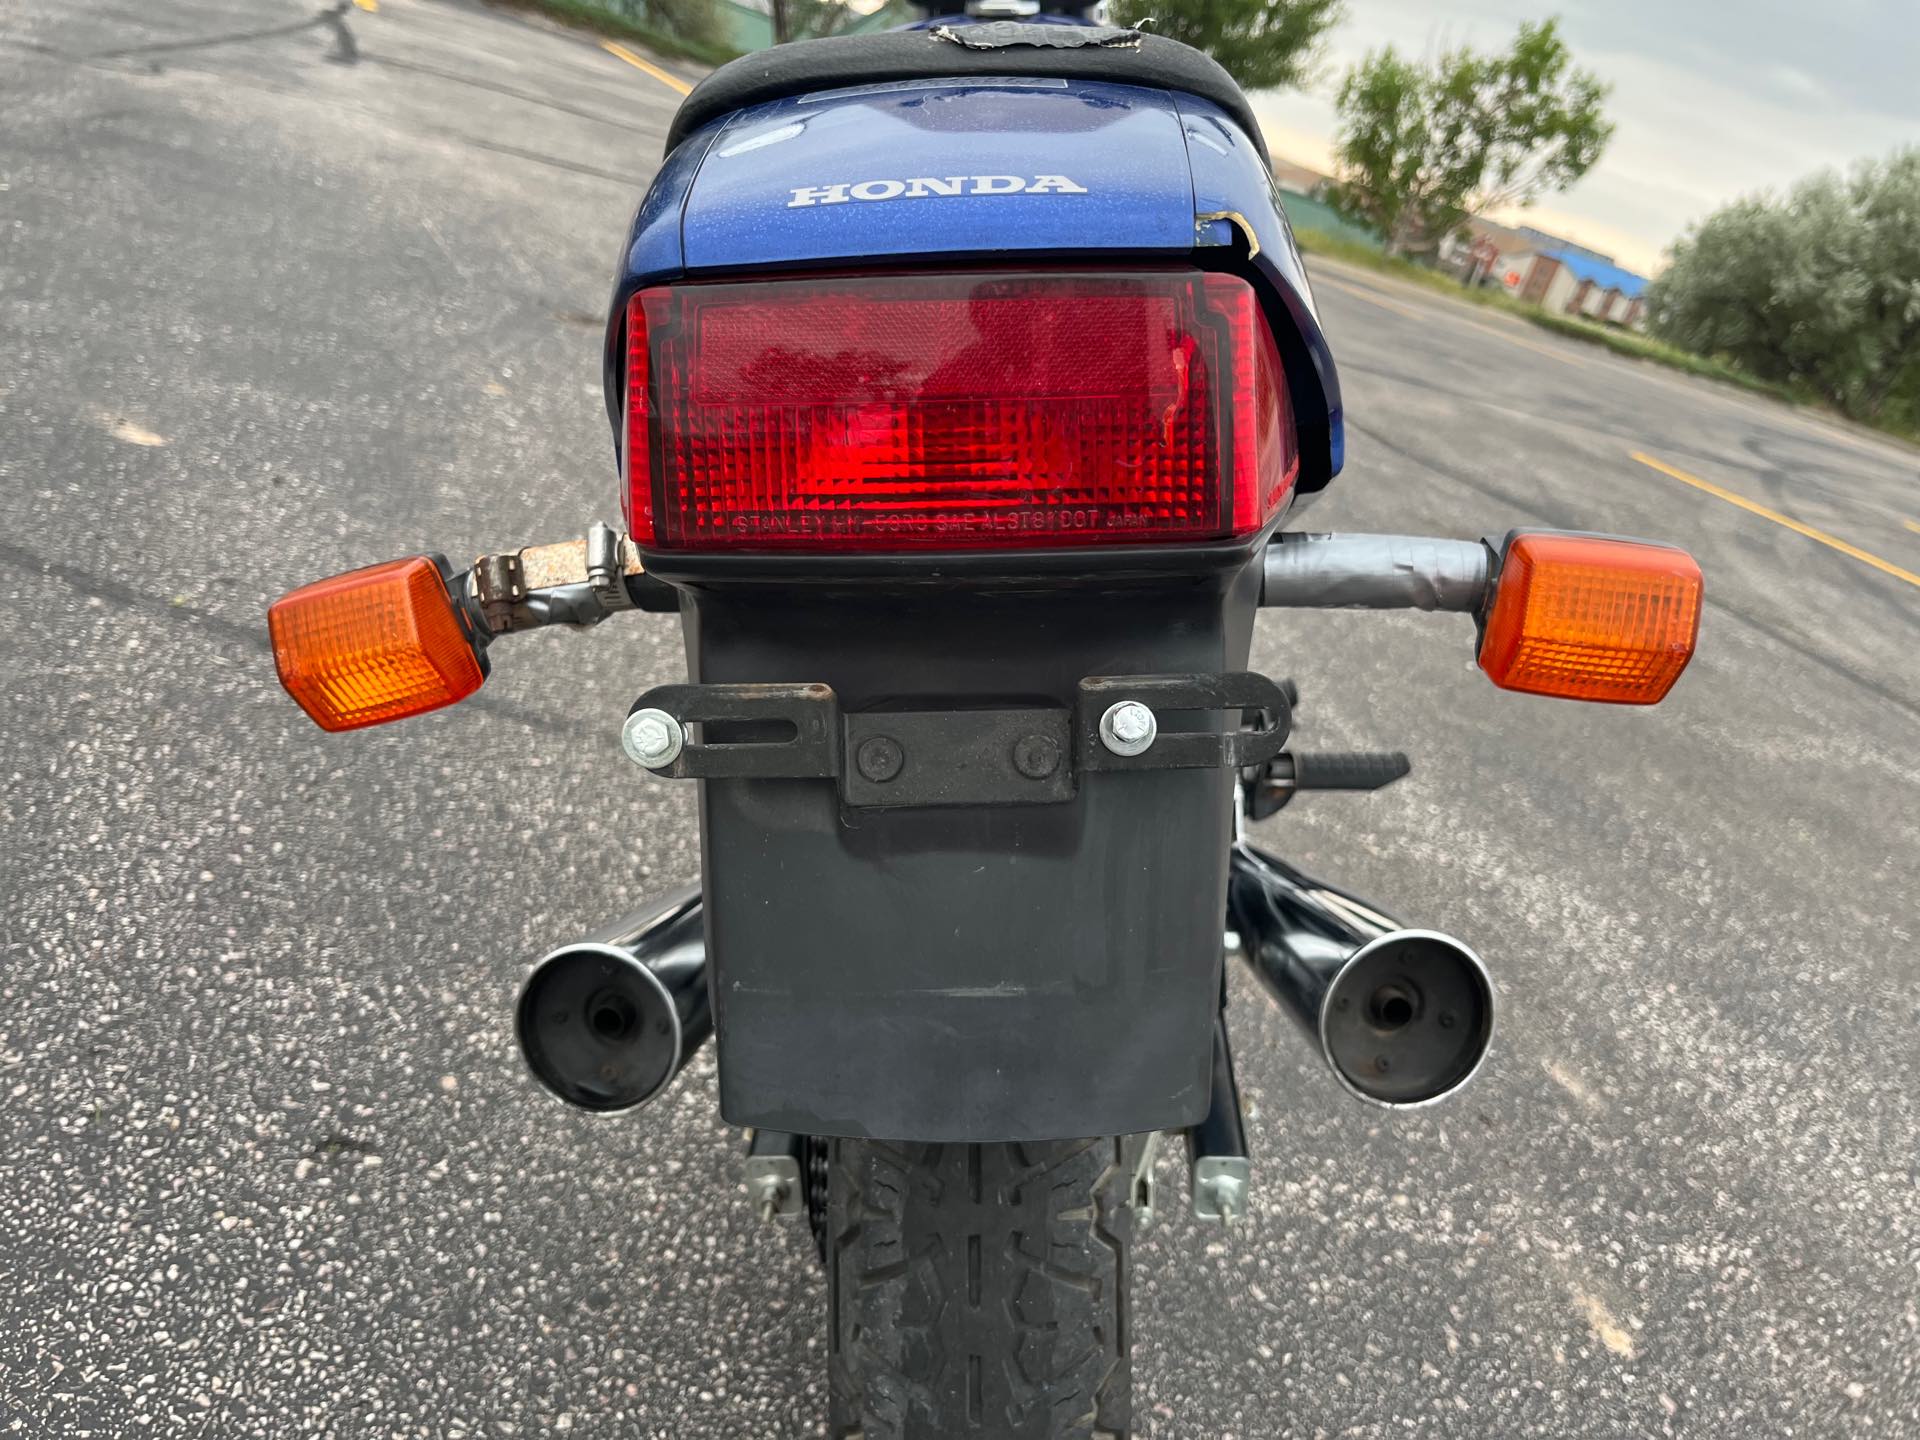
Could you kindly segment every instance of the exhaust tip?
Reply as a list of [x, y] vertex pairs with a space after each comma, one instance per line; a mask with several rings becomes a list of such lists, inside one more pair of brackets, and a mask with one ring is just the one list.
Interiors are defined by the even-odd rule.
[[568, 1103], [589, 1111], [615, 1112], [643, 1104], [659, 1093], [678, 1071], [683, 1042], [682, 1023], [670, 992], [655, 973], [623, 949], [608, 944], [584, 943], [559, 949], [541, 961], [525, 984], [516, 1009], [517, 1036], [527, 1065], [542, 1085]]
[[1322, 1003], [1319, 1030], [1325, 1056], [1340, 1082], [1359, 1099], [1384, 1107], [1407, 1108], [1437, 1102], [1461, 1087], [1480, 1069], [1490, 1046], [1496, 1009], [1492, 982], [1480, 958], [1457, 939], [1433, 931], [1399, 930], [1379, 937], [1358, 949], [1337, 971]]

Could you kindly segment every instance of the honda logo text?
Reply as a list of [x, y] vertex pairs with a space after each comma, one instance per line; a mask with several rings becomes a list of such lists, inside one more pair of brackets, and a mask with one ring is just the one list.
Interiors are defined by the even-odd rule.
[[1087, 194], [1087, 188], [1062, 175], [1040, 175], [1030, 178], [1009, 175], [983, 175], [935, 178], [883, 179], [794, 188], [788, 208], [845, 203], [853, 201], [869, 202], [969, 195], [1051, 194]]

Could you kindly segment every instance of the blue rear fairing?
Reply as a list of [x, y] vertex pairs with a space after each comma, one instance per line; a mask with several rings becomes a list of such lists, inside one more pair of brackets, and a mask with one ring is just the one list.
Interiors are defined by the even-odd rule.
[[[937, 258], [958, 261], [1156, 257], [1222, 264], [1260, 282], [1288, 370], [1302, 448], [1301, 496], [1321, 490], [1338, 470], [1341, 447], [1339, 386], [1297, 250], [1266, 167], [1249, 137], [1218, 108], [1195, 97], [1133, 86], [1021, 78], [905, 81], [799, 96], [744, 110], [687, 138], [671, 155], [637, 214], [609, 317], [606, 382], [617, 438], [621, 400], [625, 300], [639, 287], [684, 278]], [[1243, 226], [1258, 246], [1249, 263]]]
[[[1201, 98], [1182, 94], [1173, 97], [1181, 114], [1190, 162], [1196, 216], [1237, 212], [1251, 229], [1258, 248], [1252, 266], [1285, 310], [1298, 346], [1285, 345], [1286, 332], [1274, 316], [1276, 334], [1282, 341], [1304, 456], [1324, 451], [1325, 461], [1318, 471], [1305, 463], [1294, 503], [1295, 508], [1337, 476], [1345, 459], [1341, 393], [1333, 358], [1323, 334], [1305, 268], [1271, 173], [1248, 136], [1220, 108]], [[1319, 416], [1325, 416], [1324, 430], [1314, 434]], [[1217, 234], [1201, 238], [1221, 244], [1225, 238]]]
[[[683, 232], [689, 273], [863, 258], [1113, 250], [1179, 253], [1193, 245], [1192, 188], [1178, 111], [1165, 92], [1041, 79], [1018, 79], [983, 87], [978, 81], [902, 81], [776, 102], [738, 114], [707, 154], [686, 206]], [[963, 192], [947, 196], [924, 184], [883, 200], [858, 199], [918, 179]], [[994, 194], [1017, 180], [1022, 191]]]

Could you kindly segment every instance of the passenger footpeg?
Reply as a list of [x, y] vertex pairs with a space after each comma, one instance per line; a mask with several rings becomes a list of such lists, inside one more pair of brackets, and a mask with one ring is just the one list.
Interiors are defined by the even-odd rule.
[[1411, 762], [1404, 752], [1282, 752], [1250, 776], [1243, 778], [1247, 798], [1246, 812], [1249, 820], [1267, 820], [1303, 791], [1371, 791], [1383, 788], [1410, 774]]

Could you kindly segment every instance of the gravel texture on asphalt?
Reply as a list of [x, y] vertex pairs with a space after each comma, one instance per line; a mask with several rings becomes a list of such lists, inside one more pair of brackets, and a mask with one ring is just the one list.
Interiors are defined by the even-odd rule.
[[[802, 1232], [757, 1224], [737, 1185], [741, 1138], [717, 1117], [709, 1055], [643, 1115], [589, 1120], [538, 1093], [514, 1054], [509, 1004], [533, 958], [698, 869], [692, 794], [636, 776], [616, 738], [632, 695], [682, 673], [679, 634], [659, 616], [516, 642], [473, 703], [391, 730], [323, 737], [277, 691], [263, 625], [267, 601], [298, 582], [381, 557], [564, 538], [617, 511], [598, 360], [608, 273], [678, 97], [585, 38], [451, 0], [8, 1], [0, 10], [0, 885], [0, 1436], [774, 1437], [824, 1433], [824, 1292]], [[1236, 973], [1231, 1011], [1257, 1159], [1252, 1215], [1227, 1232], [1194, 1225], [1170, 1146], [1161, 1224], [1138, 1254], [1137, 1381], [1145, 1434], [1235, 1440], [1283, 1436], [1895, 1436], [1920, 1434], [1920, 986], [1920, 590], [1633, 463], [1639, 449], [1920, 570], [1920, 466], [1910, 452], [1355, 275], [1321, 272], [1320, 298], [1348, 388], [1350, 466], [1311, 526], [1480, 535], [1527, 523], [1673, 538], [1702, 557], [1710, 594], [1699, 659], [1668, 704], [1648, 712], [1585, 708], [1495, 693], [1471, 668], [1471, 629], [1456, 617], [1332, 615], [1263, 618], [1255, 664], [1299, 679], [1303, 747], [1409, 749], [1415, 775], [1376, 797], [1302, 800], [1259, 838], [1415, 923], [1456, 931], [1488, 958], [1502, 988], [1503, 1026], [1487, 1073], [1451, 1106], [1395, 1117], [1345, 1099], [1273, 1009]]]

